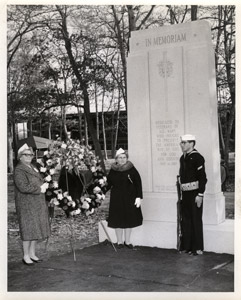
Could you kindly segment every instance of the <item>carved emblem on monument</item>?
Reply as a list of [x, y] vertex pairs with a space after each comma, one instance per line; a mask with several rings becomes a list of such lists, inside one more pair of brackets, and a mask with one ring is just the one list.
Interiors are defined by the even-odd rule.
[[172, 75], [173, 71], [173, 63], [171, 61], [167, 60], [166, 61], [166, 57], [164, 57], [164, 60], [159, 62], [158, 66], [159, 68], [159, 75], [162, 77], [167, 78], [165, 77], [170, 77]]
[[167, 78], [171, 76], [173, 72], [173, 63], [169, 60], [167, 58], [167, 53], [165, 50], [163, 53], [163, 60], [158, 63], [159, 75], [164, 78], [164, 82], [165, 96], [165, 111], [168, 112], [168, 91]]

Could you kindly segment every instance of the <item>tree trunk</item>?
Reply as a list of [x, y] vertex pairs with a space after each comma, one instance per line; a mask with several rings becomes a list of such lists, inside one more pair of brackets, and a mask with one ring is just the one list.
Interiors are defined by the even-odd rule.
[[79, 138], [81, 142], [81, 145], [83, 141], [82, 128], [82, 114], [81, 107], [80, 109], [77, 105], [78, 116], [78, 120], [79, 134]]
[[229, 23], [228, 7], [226, 6], [225, 5], [224, 12], [224, 43], [225, 59], [225, 63], [227, 78], [227, 82], [230, 94], [231, 102], [231, 107], [229, 112], [229, 116], [227, 122], [227, 127], [225, 143], [226, 152], [225, 153], [225, 162], [227, 167], [227, 171], [229, 171], [229, 160], [230, 142], [231, 132], [232, 130], [235, 117], [235, 78], [232, 74], [232, 64], [231, 66], [232, 58], [231, 59], [232, 51], [233, 50], [230, 45], [230, 34], [226, 27]]
[[117, 147], [118, 135], [119, 126], [120, 110], [120, 100], [121, 102], [120, 93], [120, 89], [119, 91], [118, 103], [117, 116], [116, 125], [115, 132], [114, 145], [114, 149], [118, 148]]
[[118, 45], [120, 53], [122, 63], [124, 78], [124, 83], [125, 89], [124, 87], [124, 92], [123, 96], [126, 108], [127, 111], [127, 68], [126, 55], [126, 51], [122, 37], [122, 33], [120, 27], [120, 20], [118, 20], [118, 19], [114, 5], [111, 5], [114, 17], [115, 24], [117, 31], [117, 37]]
[[11, 127], [13, 126], [8, 126], [8, 171], [9, 173], [13, 173], [14, 168], [13, 161], [13, 149], [12, 145], [13, 141], [13, 135], [12, 133], [13, 131]]
[[32, 124], [32, 119], [29, 119], [28, 123], [29, 127], [29, 135], [32, 136], [33, 135]]
[[64, 135], [67, 140], [68, 136], [68, 133], [66, 121], [66, 108], [64, 105], [63, 110], [63, 121], [62, 119], [63, 123], [63, 128], [62, 126], [64, 134]]
[[107, 151], [106, 140], [105, 125], [104, 110], [104, 101], [105, 93], [105, 89], [103, 90], [102, 99], [102, 109], [101, 113], [102, 123], [103, 141], [104, 159], [107, 160], [108, 158]]
[[97, 92], [96, 85], [96, 81], [94, 85], [95, 86], [94, 90], [95, 89], [94, 93], [95, 97], [94, 96], [95, 100], [95, 107], [96, 113], [95, 111], [96, 115], [96, 129], [97, 139], [99, 139], [99, 118], [98, 107]]
[[64, 7], [63, 11], [60, 6], [56, 5], [57, 9], [59, 12], [62, 19], [61, 29], [62, 31], [65, 44], [65, 47], [74, 73], [79, 83], [81, 89], [83, 93], [84, 103], [84, 111], [89, 131], [95, 148], [95, 152], [101, 161], [101, 165], [104, 171], [105, 171], [105, 166], [101, 149], [99, 141], [97, 137], [96, 131], [93, 125], [90, 112], [90, 107], [87, 82], [82, 78], [81, 72], [79, 72], [79, 68], [76, 62], [72, 52], [72, 46], [71, 42], [67, 28], [67, 9], [68, 8]]
[[42, 137], [42, 120], [40, 117], [39, 124], [39, 132], [40, 132], [39, 136]]
[[84, 125], [85, 131], [85, 146], [88, 146], [89, 145], [88, 132], [88, 126], [86, 116], [86, 114], [84, 118], [85, 123], [85, 127]]
[[105, 123], [104, 112], [103, 109], [101, 114], [102, 120], [102, 124], [103, 138], [104, 158], [106, 161], [108, 158], [107, 152], [106, 141], [105, 127]]
[[197, 16], [198, 6], [196, 5], [191, 5], [191, 21], [193, 21], [197, 20]]
[[15, 122], [12, 122], [12, 131], [13, 143], [13, 147], [15, 162], [17, 162], [17, 155], [18, 157], [17, 151], [18, 153], [17, 139], [15, 127]]
[[48, 137], [51, 141], [52, 137], [51, 132], [52, 123], [50, 122], [48, 122]]
[[96, 131], [93, 125], [92, 118], [91, 120], [90, 105], [89, 96], [88, 94], [87, 87], [84, 87], [83, 89], [84, 103], [84, 109], [87, 122], [89, 131], [93, 142], [96, 155], [99, 157], [102, 169], [106, 172], [104, 161], [102, 153], [101, 148], [99, 141], [97, 137]]
[[112, 120], [111, 118], [112, 123], [111, 130], [111, 155], [113, 159], [115, 157], [115, 153], [114, 140], [114, 128], [115, 130], [114, 126], [115, 128], [114, 123], [114, 115], [115, 113], [113, 109], [112, 116]]
[[224, 157], [225, 151], [225, 144], [223, 136], [222, 128], [221, 124], [220, 115], [218, 115], [218, 119], [219, 133], [219, 138], [220, 142], [221, 150], [222, 157]]

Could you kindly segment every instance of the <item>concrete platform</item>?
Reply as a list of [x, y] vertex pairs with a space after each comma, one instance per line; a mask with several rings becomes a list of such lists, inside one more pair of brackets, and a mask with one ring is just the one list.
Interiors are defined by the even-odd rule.
[[[196, 256], [192, 256], [172, 250], [163, 249], [152, 247], [137, 247], [136, 250], [131, 250], [125, 247], [116, 252], [108, 241], [102, 243], [76, 251], [76, 262], [73, 258], [73, 253], [68, 253], [64, 255], [51, 257], [47, 260], [30, 267], [24, 265], [21, 261], [17, 262], [12, 262], [8, 264], [8, 292], [155, 292], [151, 294], [138, 294], [140, 299], [142, 295], [144, 298], [151, 297], [151, 299], [163, 298], [163, 292], [212, 292], [213, 297], [217, 291], [219, 296], [221, 296], [220, 292], [225, 292], [225, 300], [230, 294], [233, 298], [234, 292], [234, 256], [227, 254], [218, 254], [211, 252], [206, 252], [202, 255]], [[60, 293], [55, 294], [51, 293], [51, 299], [60, 299], [61, 295]], [[121, 294], [121, 299], [126, 298], [131, 298], [134, 294]], [[95, 299], [101, 294], [90, 294], [89, 299]], [[82, 299], [85, 299], [86, 294], [76, 295]], [[18, 293], [8, 293], [8, 296], [18, 295]], [[115, 293], [113, 298], [117, 299], [120, 294]], [[62, 296], [66, 299], [66, 294], [62, 294]], [[112, 293], [111, 295], [109, 299], [113, 299]], [[175, 294], [177, 298], [181, 294]], [[107, 299], [108, 294], [103, 298]], [[26, 295], [31, 297], [30, 293]], [[213, 299], [209, 297], [205, 299]], [[74, 295], [70, 294], [67, 297]]]
[[[142, 226], [133, 229], [131, 240], [134, 245], [154, 247], [169, 249], [176, 249], [177, 241], [177, 224], [174, 222], [162, 222], [144, 221]], [[230, 220], [226, 219], [225, 222], [221, 223], [217, 225], [204, 225], [203, 229], [204, 231], [204, 247], [205, 251], [210, 251], [220, 253], [234, 254], [234, 220]], [[107, 221], [102, 221], [112, 241], [116, 243], [116, 238], [114, 229], [107, 227]], [[99, 223], [99, 241], [101, 242], [106, 239], [106, 235], [101, 225]]]

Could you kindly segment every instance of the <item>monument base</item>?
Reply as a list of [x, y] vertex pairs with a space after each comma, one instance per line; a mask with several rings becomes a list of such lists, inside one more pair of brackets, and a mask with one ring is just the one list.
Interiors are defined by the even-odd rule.
[[[177, 218], [177, 192], [162, 193], [164, 192], [155, 193], [145, 192], [142, 194], [144, 195], [142, 203], [142, 210], [145, 221], [170, 222], [176, 222]], [[204, 197], [203, 212], [203, 224], [216, 225], [225, 222], [225, 198], [222, 192], [219, 193], [213, 194], [205, 193]]]
[[[132, 233], [131, 240], [132, 243], [137, 246], [145, 246], [162, 248], [171, 249], [175, 249], [177, 242], [176, 235], [177, 237], [177, 224], [173, 222], [144, 221], [142, 226], [134, 228]], [[234, 221], [227, 219], [224, 222], [217, 225], [204, 225], [204, 251], [208, 251], [212, 252], [234, 254]], [[117, 243], [114, 229], [107, 227], [107, 221], [102, 221], [113, 243]], [[102, 242], [107, 239], [107, 237], [100, 223], [99, 224], [99, 242]]]

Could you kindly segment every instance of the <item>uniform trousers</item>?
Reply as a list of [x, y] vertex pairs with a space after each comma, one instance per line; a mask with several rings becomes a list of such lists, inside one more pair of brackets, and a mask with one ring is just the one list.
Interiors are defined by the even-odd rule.
[[182, 250], [192, 251], [200, 250], [204, 250], [203, 237], [203, 225], [202, 221], [203, 207], [203, 202], [200, 208], [198, 208], [195, 202], [195, 198], [198, 194], [196, 190], [192, 191], [182, 191], [182, 202], [181, 206], [182, 214], [182, 220], [181, 224], [182, 232], [182, 239], [181, 246]]

